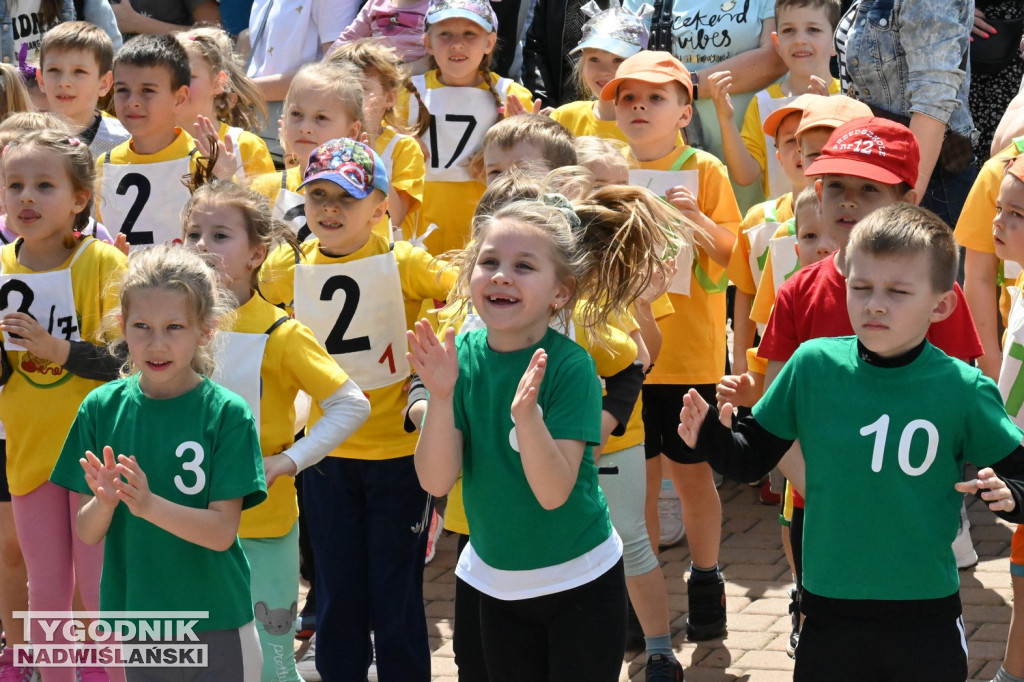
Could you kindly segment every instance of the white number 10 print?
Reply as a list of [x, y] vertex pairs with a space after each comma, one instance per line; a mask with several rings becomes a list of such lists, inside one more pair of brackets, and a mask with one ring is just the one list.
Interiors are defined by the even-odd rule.
[[[925, 473], [935, 460], [939, 442], [939, 437], [937, 429], [929, 420], [915, 419], [908, 423], [901, 433], [897, 453], [898, 463], [903, 472], [911, 476], [919, 476]], [[875, 435], [872, 456], [871, 467], [872, 471], [878, 473], [882, 470], [890, 419], [889, 415], [882, 415], [878, 420], [860, 429], [860, 435], [864, 436]], [[918, 430], [923, 430], [927, 438], [924, 460], [916, 467], [910, 463], [910, 449], [915, 435]]]

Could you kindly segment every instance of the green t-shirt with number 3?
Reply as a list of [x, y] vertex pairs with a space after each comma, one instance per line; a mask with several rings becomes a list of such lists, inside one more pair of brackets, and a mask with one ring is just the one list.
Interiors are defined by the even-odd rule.
[[783, 439], [799, 439], [806, 463], [806, 504], [804, 534], [804, 585], [812, 594], [839, 599], [914, 600], [945, 598], [960, 589], [951, 543], [957, 533], [962, 495], [955, 490], [965, 460], [983, 468], [1003, 459], [1021, 443], [1022, 433], [1007, 417], [996, 385], [978, 370], [948, 356], [928, 342], [918, 357], [903, 367], [887, 368], [869, 364], [859, 356], [855, 337], [816, 339], [803, 343], [753, 410], [754, 419], [765, 429]]
[[[142, 394], [137, 374], [99, 387], [87, 396], [80, 409], [50, 478], [55, 484], [90, 495], [79, 460], [88, 449], [100, 456], [105, 445], [110, 445], [116, 454], [135, 455], [153, 493], [179, 505], [204, 509], [213, 501], [241, 498], [245, 509], [264, 501], [266, 493], [261, 454], [255, 422], [243, 398], [207, 379], [182, 396], [164, 400], [153, 400]], [[209, 619], [196, 625], [195, 631], [235, 629], [253, 620], [249, 566], [238, 540], [226, 551], [215, 551], [193, 544], [133, 515], [126, 505], [119, 502], [106, 536], [100, 598], [101, 611], [209, 611]]]

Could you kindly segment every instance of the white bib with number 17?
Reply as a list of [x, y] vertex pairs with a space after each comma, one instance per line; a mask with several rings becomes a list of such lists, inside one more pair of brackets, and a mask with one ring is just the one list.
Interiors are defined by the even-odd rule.
[[124, 233], [133, 247], [170, 243], [182, 236], [180, 213], [191, 195], [182, 182], [182, 177], [190, 172], [190, 158], [184, 158], [149, 164], [103, 164], [98, 213], [103, 223], [113, 235]]
[[379, 388], [405, 380], [410, 374], [406, 353], [407, 348], [404, 304], [398, 267], [393, 252], [360, 259], [347, 263], [308, 265], [296, 264], [294, 283], [295, 317], [308, 326], [338, 364], [364, 390]]

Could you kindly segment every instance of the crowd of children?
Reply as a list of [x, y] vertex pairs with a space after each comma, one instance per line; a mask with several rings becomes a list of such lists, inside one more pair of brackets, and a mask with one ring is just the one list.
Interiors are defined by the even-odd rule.
[[[840, 0], [776, 0], [772, 43], [789, 73], [753, 98], [737, 127], [729, 72], [715, 73], [700, 87], [718, 115], [723, 159], [687, 143], [697, 89], [688, 67], [667, 52], [648, 49], [650, 10], [585, 4], [573, 78], [581, 100], [547, 111], [520, 83], [491, 71], [499, 20], [487, 0], [371, 0], [334, 42], [324, 2], [295, 7], [311, 44], [283, 50], [284, 6], [257, 1], [249, 73], [228, 33], [208, 27], [131, 38], [116, 50], [108, 32], [89, 22], [56, 20], [39, 37], [36, 108], [22, 72], [0, 63], [0, 411], [4, 480], [0, 496], [0, 682], [142, 680], [363, 682], [372, 663], [381, 682], [429, 682], [432, 658], [423, 604], [424, 565], [442, 528], [458, 535], [453, 653], [463, 682], [618, 680], [626, 647], [643, 644], [646, 681], [684, 680], [669, 621], [669, 589], [658, 558], [666, 507], [682, 517], [690, 555], [685, 632], [691, 642], [721, 638], [727, 631], [726, 578], [718, 566], [723, 523], [718, 474], [760, 487], [762, 502], [782, 505], [782, 537], [794, 580], [789, 648], [796, 680], [967, 680], [968, 662], [957, 569], [977, 562], [963, 508], [968, 493], [1011, 524], [1024, 521], [1024, 301], [1024, 137], [984, 164], [955, 229], [917, 205], [923, 146], [909, 128], [842, 94], [830, 68]], [[22, 625], [15, 612], [47, 613], [66, 626], [82, 611], [143, 621], [154, 614], [195, 613], [193, 642], [209, 653], [200, 667], [127, 665], [99, 654], [52, 666], [49, 651], [127, 651], [146, 641], [140, 634], [105, 644], [100, 629]], [[1024, 681], [1024, 531], [1016, 527], [1010, 560], [1014, 608], [998, 682]], [[314, 671], [295, 665], [295, 632], [315, 631]], [[760, 186], [764, 203], [740, 207], [733, 184]], [[283, 154], [276, 160], [260, 133], [277, 125]]]

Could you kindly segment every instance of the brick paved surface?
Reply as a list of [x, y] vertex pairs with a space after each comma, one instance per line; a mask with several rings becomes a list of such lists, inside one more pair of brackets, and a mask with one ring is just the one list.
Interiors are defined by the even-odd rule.
[[[727, 584], [729, 632], [725, 638], [696, 645], [685, 640], [684, 627], [687, 604], [685, 574], [690, 562], [685, 542], [660, 554], [668, 584], [673, 641], [688, 682], [722, 681], [769, 682], [791, 679], [792, 662], [784, 651], [789, 630], [788, 604], [789, 572], [781, 546], [776, 508], [758, 505], [756, 489], [727, 481], [720, 490], [724, 509], [721, 563]], [[968, 506], [974, 542], [981, 560], [975, 568], [961, 572], [964, 619], [969, 640], [971, 680], [989, 682], [1002, 661], [1010, 613], [1011, 593], [1008, 558], [1012, 528], [975, 503]], [[435, 560], [425, 568], [425, 593], [428, 628], [431, 639], [433, 676], [439, 682], [457, 682], [451, 639], [454, 589], [455, 538], [448, 534], [441, 539]], [[620, 680], [643, 682], [643, 652], [629, 652], [624, 660]]]

